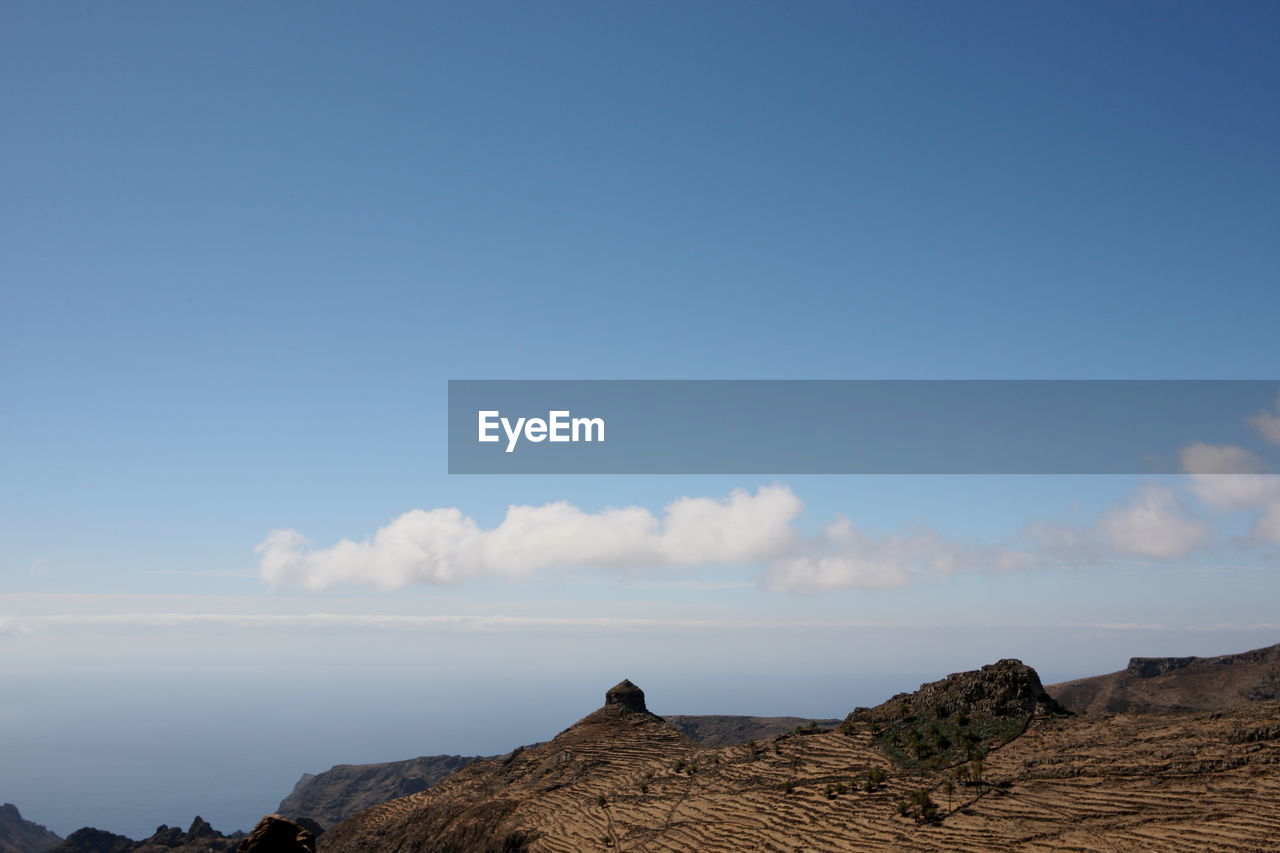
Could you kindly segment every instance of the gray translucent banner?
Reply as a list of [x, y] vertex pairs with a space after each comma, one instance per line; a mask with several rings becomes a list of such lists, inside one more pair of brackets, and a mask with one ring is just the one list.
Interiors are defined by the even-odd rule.
[[[1258, 417], [1275, 416], [1280, 380], [1056, 380], [1052, 381], [952, 380], [454, 380], [449, 382], [449, 472], [457, 474], [1152, 474], [1182, 472], [1181, 451], [1194, 443], [1241, 446], [1274, 463], [1277, 447], [1265, 441]], [[1231, 460], [1202, 453], [1201, 463], [1226, 465]], [[1237, 473], [1223, 468], [1199, 473]]]

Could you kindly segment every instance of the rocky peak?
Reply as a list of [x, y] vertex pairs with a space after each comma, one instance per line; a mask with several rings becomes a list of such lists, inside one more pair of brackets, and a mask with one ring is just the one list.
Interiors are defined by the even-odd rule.
[[271, 814], [262, 818], [250, 835], [243, 840], [238, 848], [238, 853], [315, 853], [316, 847], [315, 837], [310, 831], [278, 814]]
[[194, 819], [187, 833], [187, 837], [192, 840], [203, 837], [218, 835], [217, 831], [206, 821], [201, 816], [197, 815]]
[[916, 692], [900, 694], [874, 709], [858, 709], [851, 717], [885, 719], [899, 719], [925, 713], [945, 716], [959, 712], [997, 717], [1023, 717], [1027, 715], [1065, 713], [1064, 709], [1046, 693], [1035, 670], [1016, 659], [1004, 659], [976, 670], [952, 674], [938, 681], [922, 685]]
[[15, 805], [11, 803], [4, 803], [0, 808], [0, 851], [7, 853], [30, 853], [34, 851], [43, 851], [62, 840], [59, 836], [51, 832], [43, 826], [24, 819]]
[[606, 692], [605, 699], [605, 706], [617, 705], [629, 711], [642, 712], [647, 712], [643, 690], [626, 678]]
[[1199, 659], [1191, 655], [1191, 657], [1171, 657], [1155, 658], [1137, 657], [1131, 658], [1126, 669], [1127, 673], [1138, 678], [1151, 678], [1174, 670], [1184, 668]]

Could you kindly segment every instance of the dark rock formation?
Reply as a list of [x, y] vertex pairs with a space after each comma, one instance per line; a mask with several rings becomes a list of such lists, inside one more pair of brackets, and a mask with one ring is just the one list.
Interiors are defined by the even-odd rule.
[[83, 828], [73, 833], [64, 841], [48, 849], [47, 853], [230, 853], [235, 850], [244, 833], [238, 832], [228, 836], [217, 831], [206, 821], [197, 815], [187, 832], [176, 826], [160, 825], [149, 838], [138, 841], [119, 835], [94, 828]]
[[0, 806], [0, 853], [39, 853], [59, 843], [63, 839], [43, 826], [23, 819], [17, 807], [9, 802]]
[[207, 837], [218, 837], [220, 834], [206, 821], [201, 817], [197, 815], [194, 819], [186, 834], [189, 840], [194, 840]]
[[952, 674], [941, 680], [925, 684], [913, 693], [899, 694], [876, 708], [855, 710], [847, 719], [892, 722], [915, 716], [934, 716], [944, 718], [960, 713], [1002, 718], [1010, 718], [1065, 713], [1065, 709], [1045, 691], [1035, 670], [1016, 659], [1004, 659], [977, 670]]
[[313, 833], [294, 822], [278, 814], [264, 816], [250, 834], [242, 841], [237, 849], [237, 853], [315, 853], [316, 843]]
[[899, 694], [874, 709], [858, 708], [847, 717], [848, 732], [867, 725], [873, 733], [874, 742], [899, 764], [936, 769], [979, 757], [1019, 736], [1033, 717], [1066, 714], [1065, 709], [1046, 693], [1035, 670], [1015, 659], [1006, 659], [974, 671], [952, 674], [941, 680], [923, 685], [914, 693]]
[[1129, 674], [1138, 678], [1151, 678], [1187, 666], [1198, 659], [1194, 657], [1169, 657], [1153, 658], [1135, 657], [1130, 659], [1126, 670]]
[[646, 712], [647, 708], [645, 704], [644, 692], [629, 680], [625, 679], [606, 692], [605, 701], [606, 706], [615, 705], [621, 706], [627, 710], [638, 712]]
[[129, 838], [92, 827], [85, 827], [72, 833], [63, 841], [50, 849], [51, 853], [128, 853], [136, 848], [138, 843]]

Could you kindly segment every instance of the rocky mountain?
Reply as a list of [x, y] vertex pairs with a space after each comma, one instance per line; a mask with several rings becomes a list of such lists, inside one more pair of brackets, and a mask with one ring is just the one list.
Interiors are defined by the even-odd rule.
[[1112, 713], [1164, 713], [1178, 711], [1205, 711], [1226, 709], [1242, 702], [1280, 699], [1280, 644], [1241, 653], [1210, 657], [1132, 658], [1125, 670], [1048, 686], [1047, 691], [1070, 710], [1089, 714]]
[[0, 853], [40, 853], [57, 844], [63, 839], [43, 826], [23, 819], [17, 807], [9, 802], [0, 806]]
[[[448, 755], [418, 757], [402, 761], [361, 765], [338, 765], [320, 774], [304, 774], [292, 791], [279, 805], [276, 812], [288, 818], [306, 817], [327, 828], [360, 811], [383, 802], [425, 790], [470, 763], [494, 758]], [[839, 720], [814, 721], [793, 717], [761, 717], [718, 715], [667, 716], [666, 720], [694, 740], [706, 746], [725, 746], [770, 738], [806, 725], [835, 726]]]
[[213, 828], [208, 822], [197, 816], [185, 833], [181, 828], [162, 825], [148, 838], [136, 841], [124, 836], [91, 827], [82, 828], [72, 833], [60, 843], [48, 849], [47, 853], [164, 853], [234, 853], [246, 835], [241, 831], [226, 836]]
[[279, 805], [277, 813], [289, 818], [309, 817], [323, 827], [331, 826], [357, 812], [386, 801], [422, 791], [472, 762], [485, 759], [474, 757], [437, 755], [420, 757], [396, 762], [361, 765], [339, 765], [319, 774], [304, 774], [292, 791]]
[[1006, 743], [1022, 733], [1033, 717], [1068, 713], [1044, 689], [1035, 670], [1017, 660], [1005, 659], [976, 671], [952, 674], [936, 682], [924, 684], [916, 692], [899, 694], [874, 709], [860, 708], [851, 712], [845, 721], [853, 730], [865, 726], [873, 735], [873, 742], [898, 763], [911, 766], [922, 765], [935, 770], [967, 760]]
[[811, 725], [767, 740], [716, 748], [703, 746], [647, 709], [641, 689], [625, 681], [606, 692], [605, 705], [545, 743], [515, 751], [499, 760], [474, 761], [432, 787], [361, 812], [320, 836], [319, 853], [367, 851], [536, 851], [643, 850], [973, 851], [1007, 850], [1154, 851], [1212, 850], [1233, 853], [1274, 849], [1280, 790], [1280, 700], [1245, 703], [1226, 711], [1110, 717], [1066, 715], [1040, 684], [1034, 669], [1008, 659], [973, 672], [956, 674], [870, 709], [858, 709], [834, 729]]

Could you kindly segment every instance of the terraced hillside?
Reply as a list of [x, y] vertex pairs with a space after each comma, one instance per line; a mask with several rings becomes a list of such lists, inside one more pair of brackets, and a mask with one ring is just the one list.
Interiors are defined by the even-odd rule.
[[[716, 749], [702, 747], [644, 708], [643, 694], [627, 681], [607, 693], [606, 705], [545, 744], [465, 768], [431, 789], [364, 811], [320, 837], [321, 852], [388, 851], [633, 851], [1060, 850], [1209, 850], [1236, 853], [1274, 849], [1280, 822], [1280, 701], [1246, 704], [1229, 712], [1080, 718], [1058, 714], [1033, 671], [1013, 660], [945, 679], [872, 709], [863, 709], [838, 728], [795, 732], [767, 741]], [[922, 761], [889, 748], [886, 735], [916, 742], [903, 731], [921, 731], [920, 742], [958, 739], [961, 749], [930, 753], [947, 763]]]
[[[390, 800], [427, 789], [468, 764], [493, 757], [434, 755], [393, 762], [358, 765], [337, 765], [319, 774], [304, 774], [292, 791], [277, 807], [278, 814], [293, 819], [308, 818], [321, 827], [329, 827], [362, 810]], [[793, 717], [761, 717], [730, 715], [677, 715], [664, 718], [693, 740], [705, 746], [728, 746], [753, 740], [771, 738], [805, 725], [837, 725], [839, 720], [814, 721]]]

